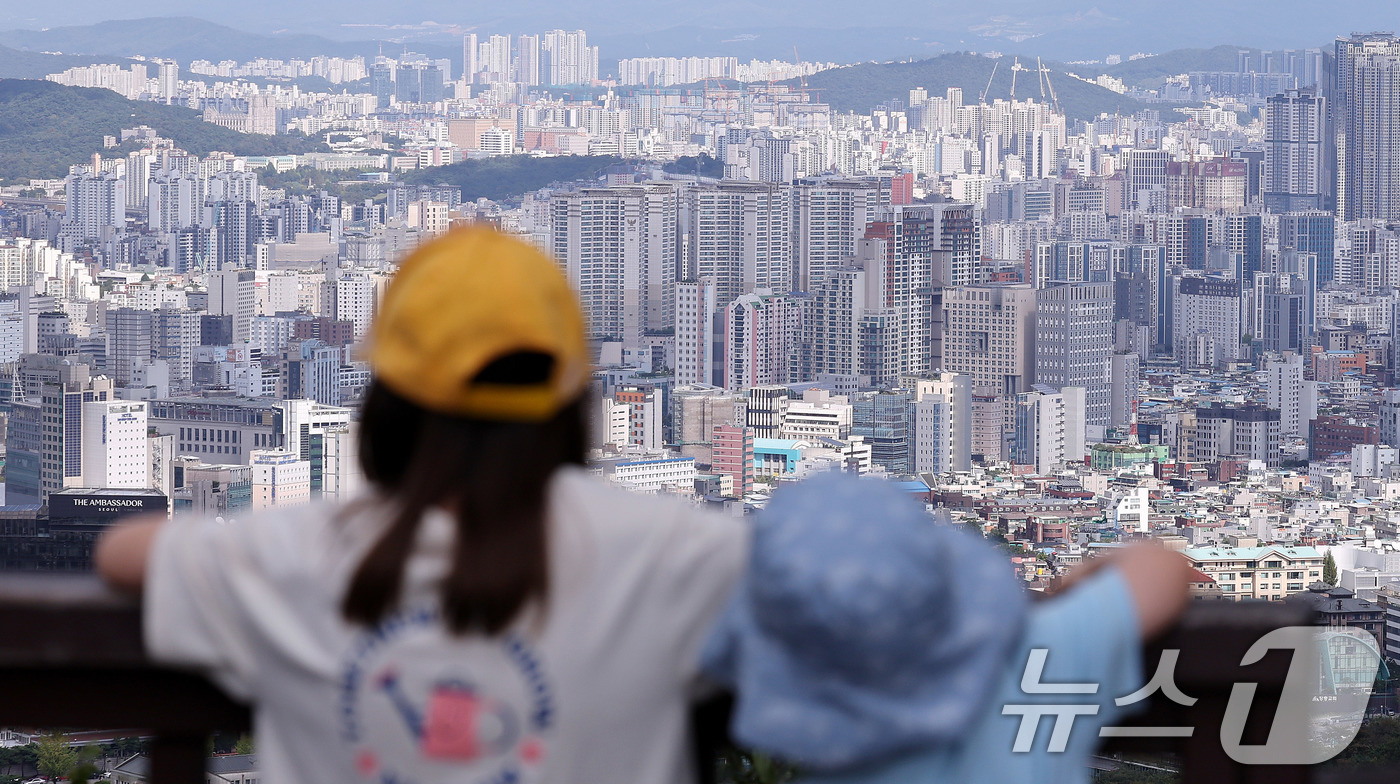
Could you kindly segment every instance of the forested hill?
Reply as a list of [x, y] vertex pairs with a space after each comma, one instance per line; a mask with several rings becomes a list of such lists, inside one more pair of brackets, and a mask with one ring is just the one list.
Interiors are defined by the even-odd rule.
[[200, 113], [188, 108], [127, 99], [107, 89], [69, 87], [38, 80], [0, 79], [0, 182], [12, 183], [33, 178], [63, 177], [70, 165], [88, 160], [94, 152], [101, 152], [103, 136], [119, 136], [120, 130], [146, 124], [192, 153], [203, 155], [215, 150], [242, 155], [269, 155], [302, 153], [326, 149], [317, 140], [291, 135], [276, 136], [243, 134], [202, 121]]
[[[994, 59], [962, 52], [909, 62], [858, 65], [822, 71], [807, 78], [809, 87], [819, 89], [821, 99], [839, 111], [868, 112], [877, 105], [893, 99], [907, 101], [909, 90], [923, 86], [931, 96], [942, 96], [950, 86], [962, 88], [965, 103], [975, 104], [985, 90], [986, 102], [1010, 98], [1015, 60], [1010, 56]], [[1102, 113], [1133, 113], [1146, 108], [1145, 104], [1097, 85], [1072, 78], [1057, 66], [1051, 67], [1050, 79], [1062, 109], [1070, 121], [1091, 119]], [[1015, 72], [1015, 96], [1020, 99], [1032, 98], [1043, 100], [1034, 58], [1021, 58], [1021, 65], [1025, 70]]]

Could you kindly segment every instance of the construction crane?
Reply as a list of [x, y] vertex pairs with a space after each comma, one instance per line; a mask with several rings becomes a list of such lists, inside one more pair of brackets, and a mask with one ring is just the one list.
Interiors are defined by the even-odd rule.
[[1019, 58], [1016, 57], [1012, 68], [1012, 80], [1011, 84], [1010, 97], [1013, 102], [1015, 99], [1016, 76], [1018, 72], [1028, 71], [1029, 69], [1019, 63]]
[[990, 91], [991, 85], [998, 67], [999, 67], [999, 59], [994, 62], [994, 66], [990, 76], [986, 87], [979, 96], [979, 103], [985, 103], [988, 95]]
[[1042, 80], [1042, 99], [1044, 99], [1046, 90], [1048, 88], [1050, 100], [1050, 104], [1054, 112], [1060, 113], [1060, 109], [1057, 96], [1050, 78], [1051, 69], [1047, 66], [1042, 64], [1038, 56], [1038, 69], [1040, 72]]

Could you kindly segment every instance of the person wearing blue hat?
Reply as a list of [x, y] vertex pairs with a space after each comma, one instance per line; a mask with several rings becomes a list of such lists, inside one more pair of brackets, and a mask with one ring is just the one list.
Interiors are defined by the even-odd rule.
[[[1167, 627], [1186, 604], [1189, 573], [1184, 557], [1158, 548], [1131, 548], [1087, 571], [1058, 597], [1031, 605], [1002, 552], [957, 526], [938, 523], [889, 483], [832, 473], [780, 491], [755, 519], [747, 574], [705, 645], [701, 661], [709, 677], [736, 693], [730, 729], [735, 742], [798, 766], [806, 781], [828, 784], [925, 784], [929, 782], [1086, 781], [1099, 730], [1125, 713], [1113, 701], [1142, 687], [1141, 640]], [[1018, 736], [1026, 713], [1056, 716], [1046, 708], [1063, 703], [1074, 705], [1068, 739], [1057, 742], [1049, 720], [1031, 720], [1031, 744]], [[1060, 693], [1037, 693], [1036, 682]]]

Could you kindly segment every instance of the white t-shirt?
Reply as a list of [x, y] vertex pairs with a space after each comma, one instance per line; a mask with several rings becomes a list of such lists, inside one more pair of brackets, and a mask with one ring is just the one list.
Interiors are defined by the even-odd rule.
[[275, 511], [232, 524], [178, 520], [163, 527], [153, 547], [145, 596], [145, 639], [153, 658], [203, 669], [233, 696], [253, 702], [260, 777], [269, 784], [350, 784], [357, 781], [389, 784], [554, 782], [683, 784], [695, 779], [687, 732], [688, 697], [695, 680], [698, 647], [745, 565], [748, 544], [745, 526], [731, 518], [703, 513], [674, 500], [639, 496], [609, 487], [575, 467], [558, 470], [550, 491], [550, 593], [544, 612], [529, 612], [501, 637], [450, 636], [437, 620], [436, 581], [449, 565], [453, 522], [445, 512], [424, 518], [399, 610], [374, 629], [348, 624], [338, 610], [351, 574], [388, 519], [381, 506], [347, 507], [324, 505]]

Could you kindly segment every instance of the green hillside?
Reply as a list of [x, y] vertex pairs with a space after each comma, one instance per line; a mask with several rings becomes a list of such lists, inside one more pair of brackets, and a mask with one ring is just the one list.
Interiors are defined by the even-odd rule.
[[118, 58], [100, 58], [80, 56], [54, 55], [21, 50], [0, 46], [0, 78], [39, 79], [49, 74], [61, 72], [72, 67], [93, 64], [99, 62], [112, 62], [126, 64]]
[[557, 183], [596, 179], [610, 166], [622, 163], [622, 159], [614, 156], [576, 156], [538, 157], [518, 155], [468, 160], [456, 164], [408, 172], [402, 177], [408, 184], [449, 185], [461, 188], [464, 202], [481, 198], [496, 200], [507, 199]]
[[[1238, 65], [1238, 52], [1242, 50], [1250, 51], [1255, 63], [1259, 63], [1260, 51], [1246, 47], [1223, 45], [1207, 49], [1180, 49], [1141, 59], [1124, 62], [1116, 65], [1094, 70], [1093, 73], [1107, 73], [1120, 79], [1130, 86], [1153, 88], [1159, 87], [1166, 77], [1196, 71], [1235, 71]], [[1086, 71], [1076, 71], [1087, 75]]]
[[243, 155], [265, 155], [302, 153], [325, 149], [319, 142], [300, 136], [274, 136], [243, 134], [203, 122], [200, 113], [187, 108], [129, 100], [106, 89], [68, 87], [44, 81], [0, 79], [0, 181], [11, 183], [37, 177], [48, 178], [63, 176], [70, 165], [88, 160], [94, 152], [101, 152], [103, 135], [117, 136], [122, 129], [146, 124], [188, 151], [201, 155], [217, 150]]
[[[909, 89], [924, 87], [931, 96], [943, 95], [951, 87], [962, 88], [965, 102], [975, 103], [985, 89], [987, 102], [1011, 97], [1013, 58], [1006, 57], [996, 60], [974, 55], [957, 53], [911, 62], [860, 65], [823, 71], [808, 78], [809, 87], [820, 89], [820, 98], [839, 111], [869, 112], [875, 106], [891, 99], [907, 100]], [[1091, 119], [1102, 113], [1131, 113], [1147, 108], [1144, 104], [1101, 87], [1070, 78], [1057, 66], [1051, 66], [1050, 77], [1062, 108], [1070, 121]], [[1022, 59], [1022, 67], [1030, 70], [1016, 72], [1016, 97], [1041, 99], [1041, 92], [1034, 59]]]

